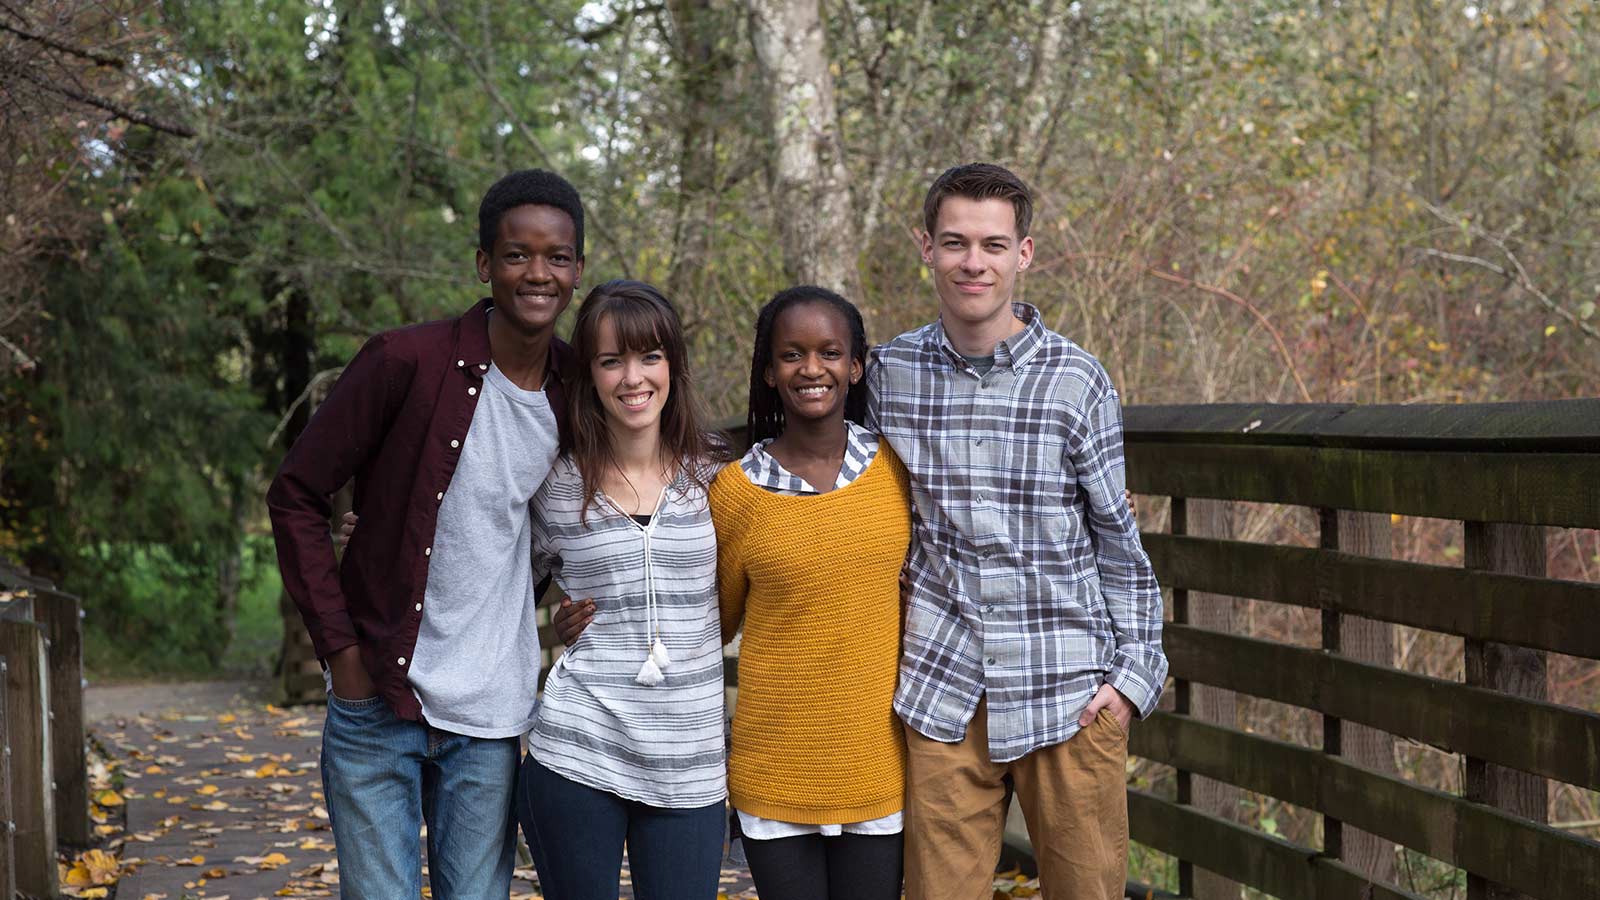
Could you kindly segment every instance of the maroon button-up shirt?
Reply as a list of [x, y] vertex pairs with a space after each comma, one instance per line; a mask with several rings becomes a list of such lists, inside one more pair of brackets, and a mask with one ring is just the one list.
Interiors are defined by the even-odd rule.
[[[406, 679], [423, 614], [421, 608], [440, 505], [457, 466], [491, 358], [486, 319], [492, 303], [485, 298], [460, 317], [385, 332], [371, 339], [350, 363], [285, 458], [266, 496], [284, 585], [302, 614], [317, 655], [322, 659], [355, 643], [366, 668], [385, 701], [400, 717], [419, 721], [422, 710]], [[354, 510], [362, 520], [340, 563], [336, 560], [330, 535], [331, 496], [354, 477]], [[560, 430], [567, 428], [562, 376], [571, 364], [571, 348], [553, 339], [544, 385]]]

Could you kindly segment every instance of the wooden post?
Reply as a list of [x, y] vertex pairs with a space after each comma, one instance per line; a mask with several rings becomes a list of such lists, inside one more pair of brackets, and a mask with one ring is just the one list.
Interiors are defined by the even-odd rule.
[[[1465, 683], [1542, 701], [1549, 696], [1547, 660], [1543, 652], [1496, 642], [1468, 639], [1465, 645]], [[1546, 574], [1545, 530], [1537, 526], [1475, 522], [1466, 522], [1464, 562], [1467, 568], [1541, 577]], [[1464, 795], [1468, 800], [1485, 803], [1539, 823], [1548, 822], [1548, 794], [1544, 778], [1470, 757], [1466, 758]], [[1468, 900], [1508, 900], [1524, 896], [1468, 873]]]
[[33, 621], [0, 620], [0, 653], [8, 662], [5, 681], [13, 809], [16, 826], [14, 837], [16, 887], [21, 893], [50, 898], [57, 897], [56, 840], [49, 720], [49, 687], [44, 634]]
[[[1175, 536], [1188, 534], [1187, 503], [1186, 497], [1171, 497], [1170, 530]], [[1174, 677], [1174, 712], [1178, 715], [1190, 715], [1192, 710], [1192, 689], [1189, 680]], [[1188, 624], [1190, 620], [1189, 592], [1185, 589], [1174, 588], [1172, 593], [1173, 601], [1172, 621], [1176, 624]], [[1193, 804], [1193, 776], [1187, 771], [1180, 768], [1175, 772], [1176, 788], [1176, 801], [1180, 804]], [[1178, 864], [1179, 896], [1194, 897], [1194, 866], [1190, 861], [1179, 858]]]
[[[1214, 594], [1191, 592], [1188, 599], [1188, 624], [1231, 635], [1238, 632], [1238, 603], [1235, 598]], [[1234, 531], [1230, 501], [1190, 498], [1186, 503], [1187, 533], [1198, 537], [1231, 538]], [[1230, 728], [1237, 728], [1237, 695], [1232, 691], [1205, 685], [1193, 685], [1190, 689], [1190, 712], [1195, 718]], [[1192, 802], [1196, 808], [1229, 821], [1238, 821], [1241, 792], [1237, 787], [1205, 777], [1192, 776]], [[1195, 873], [1193, 897], [1197, 900], [1235, 900], [1240, 896], [1241, 884], [1202, 869]]]
[[77, 597], [55, 592], [43, 592], [34, 601], [34, 614], [47, 639], [53, 772], [56, 786], [55, 795], [57, 839], [68, 845], [86, 848], [91, 842], [83, 689], [81, 607]]
[[[1322, 548], [1386, 559], [1393, 555], [1392, 528], [1388, 515], [1323, 509], [1320, 513]], [[1393, 625], [1325, 610], [1322, 615], [1323, 648], [1357, 660], [1393, 667]], [[1395, 845], [1324, 815], [1324, 853], [1330, 857], [1343, 860], [1378, 882], [1392, 883], [1396, 876]], [[1393, 736], [1379, 730], [1323, 715], [1324, 753], [1346, 757], [1368, 768], [1391, 774], [1396, 771]]]
[[6, 715], [6, 699], [7, 691], [3, 689], [7, 674], [7, 665], [4, 657], [0, 657], [0, 898], [11, 898], [15, 896], [15, 855], [13, 834], [15, 826], [12, 810], [10, 782], [10, 764], [9, 725]]

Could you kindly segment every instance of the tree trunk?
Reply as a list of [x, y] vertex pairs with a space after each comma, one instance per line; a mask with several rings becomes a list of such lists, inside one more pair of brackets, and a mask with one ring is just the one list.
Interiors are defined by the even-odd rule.
[[673, 46], [681, 78], [677, 206], [675, 210], [671, 264], [667, 281], [668, 295], [678, 301], [689, 296], [693, 276], [704, 269], [710, 259], [712, 204], [716, 192], [717, 144], [719, 133], [722, 71], [728, 63], [717, 50], [717, 34], [720, 17], [710, 0], [672, 0], [668, 4], [673, 26]]
[[834, 90], [819, 0], [748, 0], [755, 55], [763, 77], [770, 122], [774, 208], [787, 277], [797, 282], [814, 283], [859, 298], [858, 241], [849, 176], [843, 160]]

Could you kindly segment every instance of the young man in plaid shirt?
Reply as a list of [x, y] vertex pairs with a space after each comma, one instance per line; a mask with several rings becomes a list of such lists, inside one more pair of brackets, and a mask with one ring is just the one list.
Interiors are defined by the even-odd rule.
[[869, 426], [886, 438], [911, 472], [915, 508], [901, 668], [895, 710], [905, 723], [909, 755], [906, 806], [906, 893], [910, 900], [971, 900], [989, 895], [1005, 819], [1003, 778], [1010, 774], [1032, 838], [1045, 894], [1053, 900], [1110, 900], [1123, 896], [1128, 839], [1125, 782], [1128, 727], [1156, 707], [1168, 666], [1160, 644], [1162, 618], [1160, 592], [1125, 499], [1120, 399], [1102, 366], [1088, 353], [1043, 325], [1037, 308], [1012, 300], [1019, 275], [1033, 259], [1031, 192], [1016, 175], [996, 165], [974, 164], [951, 168], [934, 181], [925, 201], [922, 254], [939, 294], [939, 320], [876, 349], [869, 372]]

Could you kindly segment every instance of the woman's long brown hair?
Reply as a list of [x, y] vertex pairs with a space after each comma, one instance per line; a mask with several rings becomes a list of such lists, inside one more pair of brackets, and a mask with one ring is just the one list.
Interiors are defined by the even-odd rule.
[[660, 443], [674, 473], [683, 473], [702, 489], [707, 485], [709, 464], [718, 452], [707, 440], [695, 391], [681, 322], [675, 308], [659, 290], [643, 281], [612, 280], [592, 288], [580, 306], [572, 336], [575, 362], [569, 406], [569, 426], [562, 449], [574, 461], [583, 479], [585, 496], [580, 519], [584, 519], [599, 489], [602, 473], [616, 467], [606, 415], [594, 382], [591, 365], [598, 354], [601, 325], [607, 318], [614, 323], [620, 351], [642, 353], [660, 349], [669, 364], [669, 393], [660, 418]]

